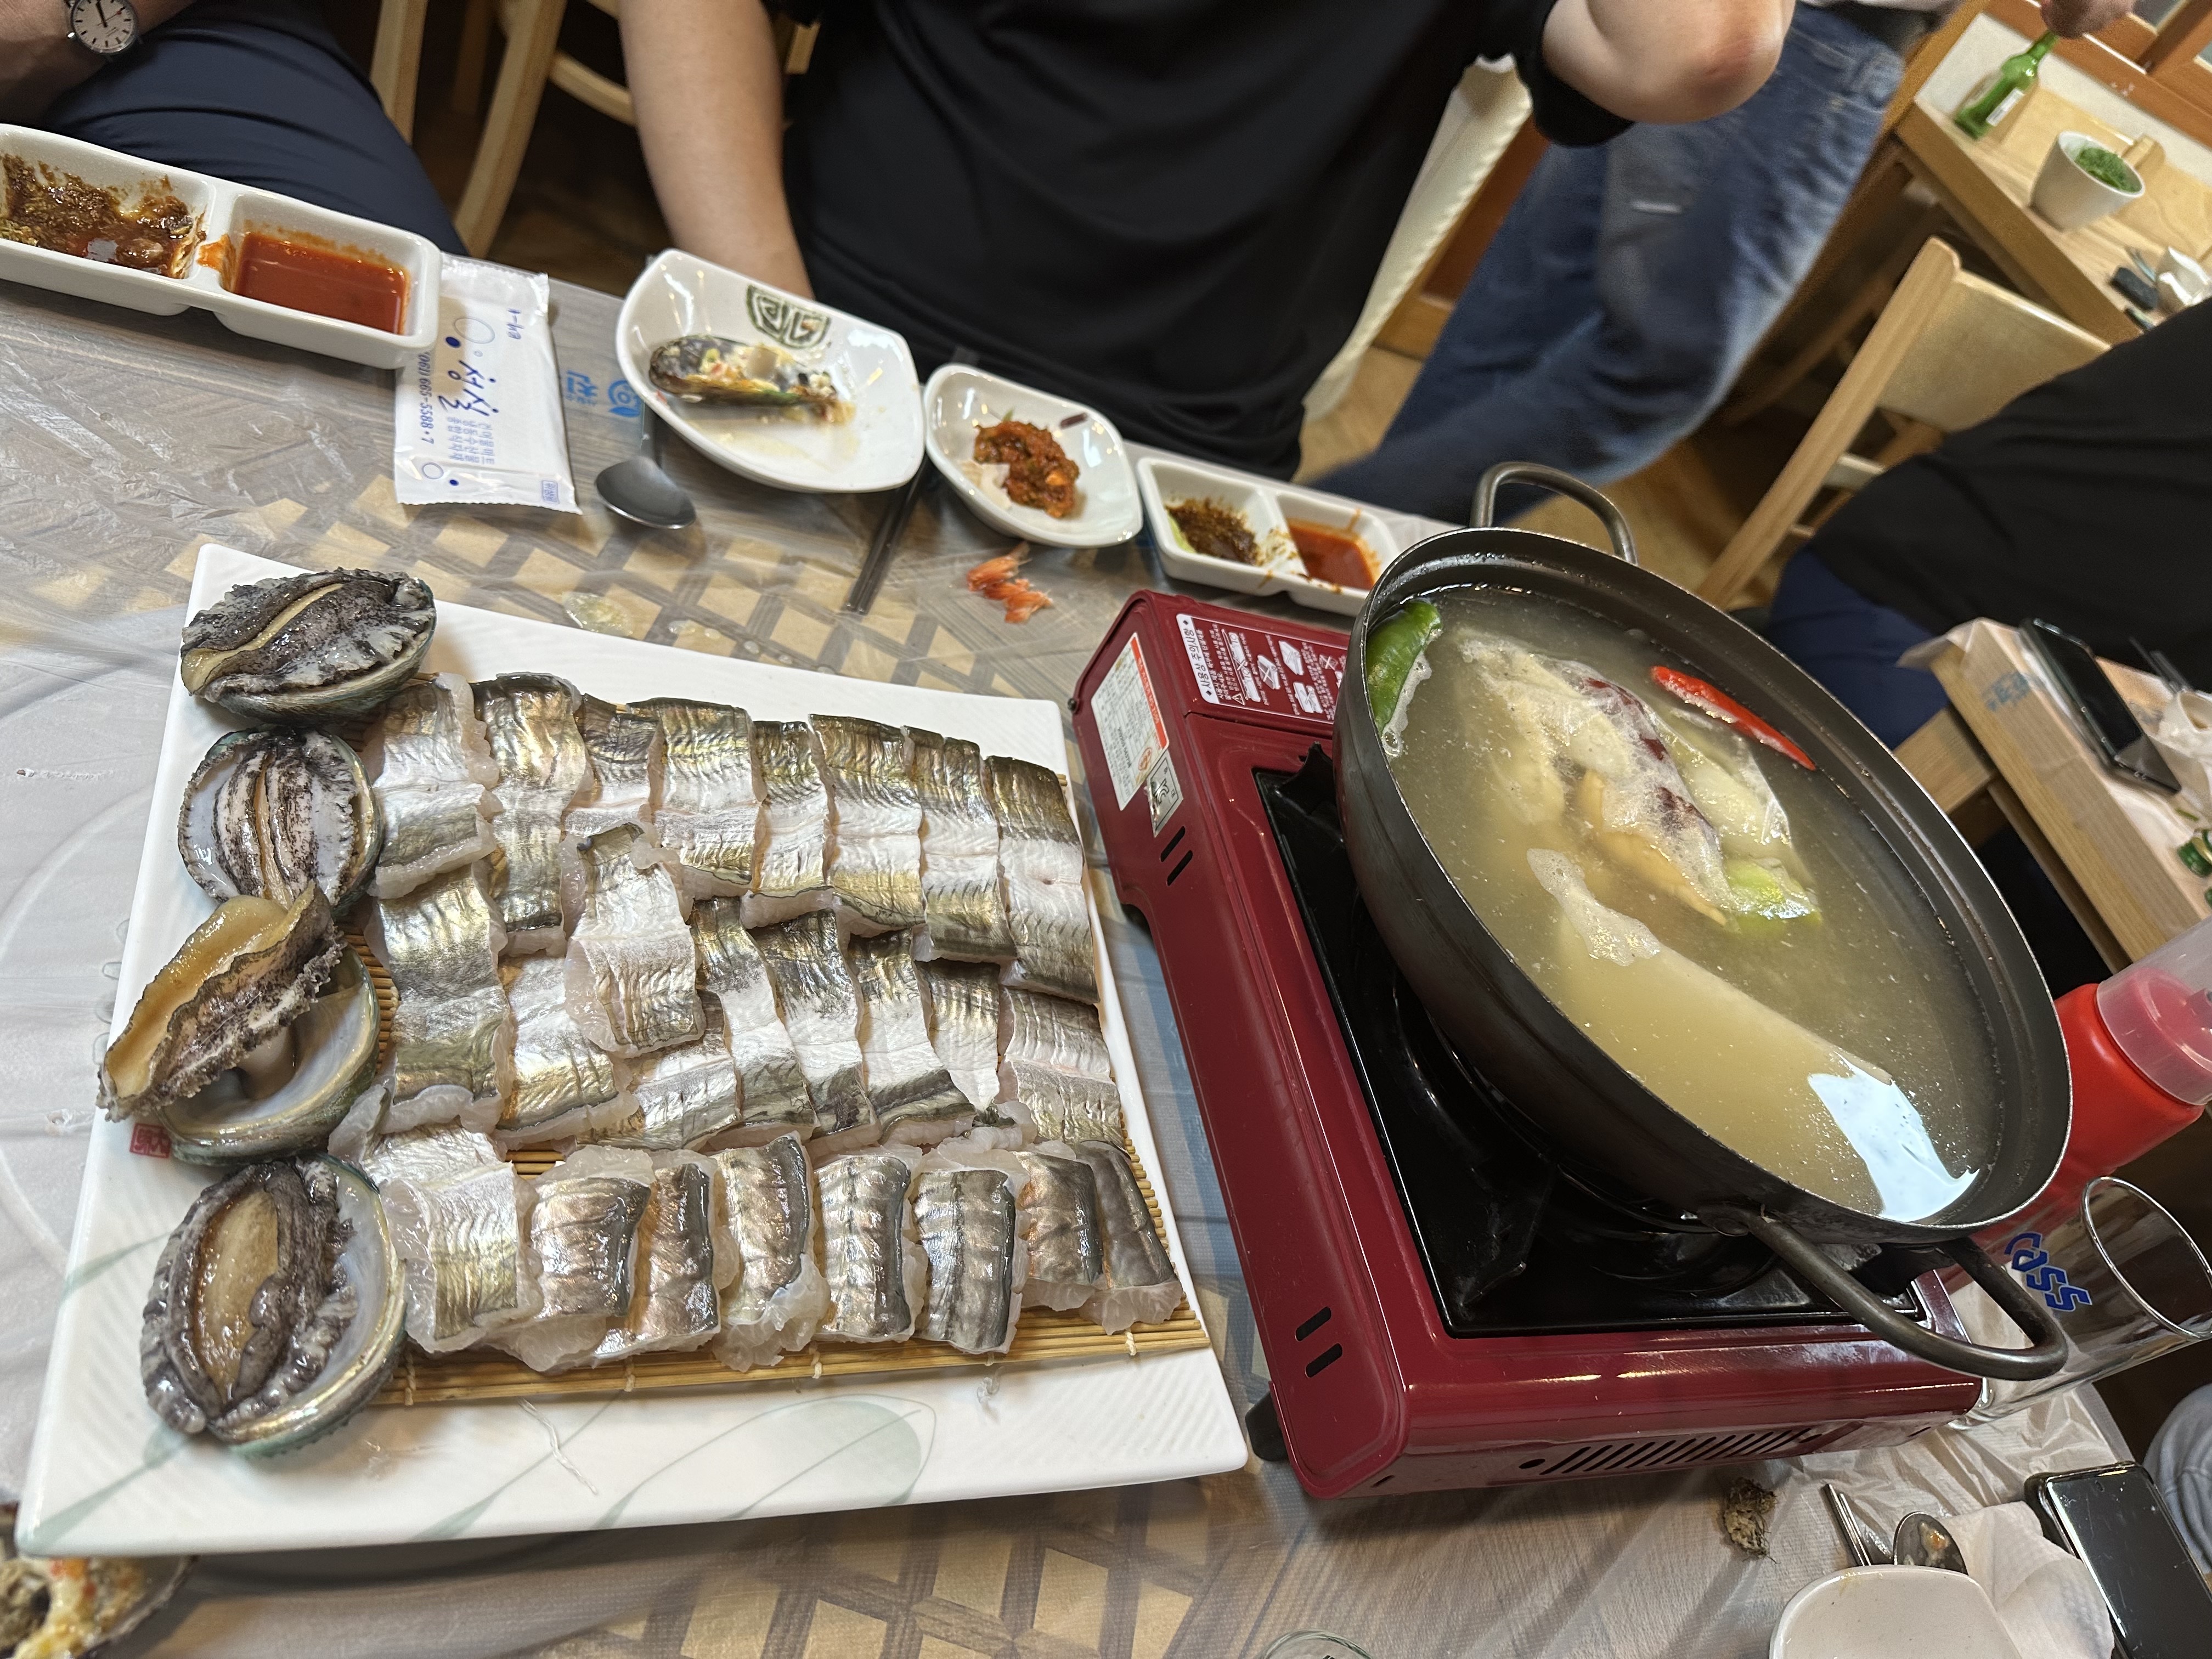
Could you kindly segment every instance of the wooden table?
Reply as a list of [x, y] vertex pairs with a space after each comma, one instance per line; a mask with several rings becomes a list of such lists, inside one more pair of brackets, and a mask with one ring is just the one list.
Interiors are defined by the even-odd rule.
[[[2021, 835], [2110, 966], [2116, 969], [2151, 952], [2209, 915], [2206, 880], [2191, 873], [2175, 853], [2203, 823], [2176, 797], [2120, 778], [2105, 769], [2011, 628], [1984, 620], [1954, 631], [1948, 648], [1931, 664], [1952, 704], [1898, 749], [1899, 757], [1974, 844], [2007, 823]], [[2147, 719], [2166, 700], [2163, 686], [2149, 675], [2107, 661], [2105, 669], [2140, 718]]]

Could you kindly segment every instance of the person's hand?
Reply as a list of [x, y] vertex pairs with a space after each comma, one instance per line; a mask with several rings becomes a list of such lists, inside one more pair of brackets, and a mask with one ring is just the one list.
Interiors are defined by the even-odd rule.
[[1547, 20], [1542, 39], [1544, 59], [1553, 73], [1607, 111], [1634, 122], [1685, 123], [1705, 119], [1735, 108], [1765, 83], [1779, 58], [1794, 0], [1559, 0]]
[[2075, 38], [2094, 33], [2130, 11], [2130, 0], [2041, 0], [2039, 9], [2047, 26], [2063, 38]]

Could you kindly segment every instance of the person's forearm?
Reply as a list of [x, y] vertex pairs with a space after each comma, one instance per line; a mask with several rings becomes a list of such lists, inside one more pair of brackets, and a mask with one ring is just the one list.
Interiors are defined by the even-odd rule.
[[781, 183], [781, 70], [768, 17], [758, 0], [623, 0], [621, 23], [628, 82], [635, 103], [638, 131], [658, 198], [677, 246], [799, 294], [811, 294], [789, 218]]
[[[63, 0], [0, 0], [0, 121], [27, 122], [37, 118], [63, 93], [88, 78], [100, 67], [100, 57], [69, 40], [70, 27]], [[152, 28], [182, 10], [191, 0], [137, 0], [136, 8], [142, 31]]]
[[1792, 10], [1792, 0], [1559, 0], [1542, 36], [1545, 62], [1558, 76], [1614, 114], [1636, 121], [1680, 123], [1705, 119], [1734, 108], [1763, 85], [1778, 61]]
[[2062, 37], [2075, 38], [2094, 33], [2131, 11], [2130, 0], [2041, 0], [2040, 9], [2046, 24]]

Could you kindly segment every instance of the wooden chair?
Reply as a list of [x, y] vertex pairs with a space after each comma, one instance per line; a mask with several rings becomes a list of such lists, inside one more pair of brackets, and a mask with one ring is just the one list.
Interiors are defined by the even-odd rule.
[[[557, 49], [567, 0], [471, 0], [455, 76], [456, 102], [472, 107], [491, 21], [495, 15], [507, 43], [469, 178], [454, 215], [455, 228], [471, 254], [485, 254], [497, 234], [516, 182], [547, 82], [606, 115], [635, 126], [635, 107], [628, 88]], [[383, 0], [372, 62], [371, 80], [388, 115], [404, 136], [411, 136], [427, 0]], [[779, 15], [776, 33], [787, 75], [803, 73], [811, 57], [816, 27], [794, 28]], [[601, 12], [619, 15], [619, 0], [590, 0]]]
[[[2024, 392], [2102, 354], [2105, 342], [2017, 295], [1963, 270], [1956, 251], [1932, 238], [1922, 246], [1846, 372], [1779, 477], [1698, 586], [1698, 594], [1718, 606], [1729, 604], [1772, 556], [1811, 535], [1801, 519], [1823, 487], [1855, 490], [1907, 453], [1932, 446], [1934, 437], [1981, 422]], [[1850, 447], [1878, 410], [1907, 423], [1901, 440], [1871, 459], [1850, 453]]]

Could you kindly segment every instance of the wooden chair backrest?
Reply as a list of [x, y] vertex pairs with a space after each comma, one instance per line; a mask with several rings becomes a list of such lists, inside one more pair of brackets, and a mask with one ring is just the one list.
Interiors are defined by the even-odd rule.
[[1784, 471], [1729, 543], [1696, 591], [1714, 605], [1726, 606], [1794, 533], [1803, 535], [1798, 521], [1872, 415], [1880, 409], [1947, 432], [1986, 419], [2023, 392], [2100, 355], [2106, 347], [2095, 337], [2014, 295], [1964, 271], [1956, 251], [1932, 237], [1923, 246]]

